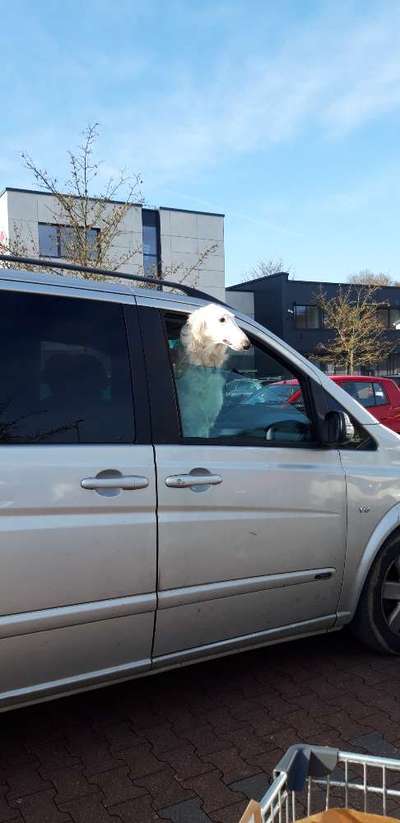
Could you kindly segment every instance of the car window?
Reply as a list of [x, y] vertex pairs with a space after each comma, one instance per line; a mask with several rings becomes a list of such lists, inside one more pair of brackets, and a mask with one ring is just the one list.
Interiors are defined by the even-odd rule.
[[4, 444], [67, 443], [110, 443], [131, 442], [134, 436], [131, 382], [127, 342], [121, 305], [112, 303], [25, 293], [2, 292], [0, 306], [0, 442]]
[[362, 381], [343, 381], [339, 385], [348, 393], [362, 405], [367, 408], [371, 407], [375, 405], [375, 396], [372, 382]]
[[383, 405], [388, 404], [389, 401], [387, 397], [384, 389], [382, 384], [378, 382], [374, 382], [373, 385], [375, 396], [375, 405]]
[[218, 440], [222, 442], [233, 438], [247, 445], [261, 441], [267, 445], [310, 443], [313, 439], [313, 428], [310, 418], [306, 413], [302, 389], [295, 374], [265, 348], [253, 340], [251, 349], [242, 353], [236, 353], [230, 350], [223, 366], [219, 369], [193, 366], [185, 360], [180, 334], [184, 319], [166, 314], [166, 321], [168, 342], [173, 369], [183, 437]]

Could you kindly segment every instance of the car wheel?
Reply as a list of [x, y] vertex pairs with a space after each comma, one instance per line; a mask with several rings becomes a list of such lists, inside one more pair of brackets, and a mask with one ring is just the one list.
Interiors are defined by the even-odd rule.
[[360, 599], [356, 615], [353, 624], [353, 631], [359, 639], [371, 648], [384, 654], [391, 654], [400, 655], [400, 538], [398, 534], [388, 540], [375, 561], [368, 577]]

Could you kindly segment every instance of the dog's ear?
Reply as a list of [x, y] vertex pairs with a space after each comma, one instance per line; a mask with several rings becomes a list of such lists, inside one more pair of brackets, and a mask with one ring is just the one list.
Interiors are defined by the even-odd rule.
[[199, 339], [204, 332], [206, 328], [206, 321], [203, 314], [202, 310], [197, 310], [192, 313], [189, 317], [187, 322], [187, 326], [189, 327], [190, 331], [195, 339]]

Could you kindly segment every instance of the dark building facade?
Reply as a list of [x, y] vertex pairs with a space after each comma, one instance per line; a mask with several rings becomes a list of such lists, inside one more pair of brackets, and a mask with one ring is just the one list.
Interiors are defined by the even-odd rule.
[[[249, 311], [249, 298], [251, 293], [254, 318], [292, 346], [307, 358], [311, 358], [324, 369], [333, 370], [333, 364], [328, 366], [319, 361], [318, 349], [332, 338], [334, 332], [324, 326], [323, 314], [318, 305], [318, 296], [321, 289], [329, 299], [335, 296], [339, 289], [361, 288], [350, 284], [309, 281], [291, 280], [286, 272], [282, 272], [268, 277], [263, 277], [226, 288], [227, 301], [240, 308], [242, 302], [244, 311]], [[369, 368], [368, 373], [374, 372], [378, 374], [400, 374], [400, 287], [396, 286], [380, 287], [376, 294], [376, 302], [386, 306], [378, 309], [385, 330], [383, 334], [393, 347], [385, 361], [376, 364], [374, 369]], [[399, 330], [395, 329], [394, 323], [399, 323]]]

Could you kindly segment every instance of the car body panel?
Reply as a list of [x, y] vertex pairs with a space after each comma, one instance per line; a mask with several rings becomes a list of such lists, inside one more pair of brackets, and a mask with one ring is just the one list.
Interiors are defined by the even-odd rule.
[[[38, 695], [58, 691], [66, 684], [102, 681], [121, 666], [136, 670], [150, 667], [156, 604], [157, 534], [156, 523], [156, 481], [153, 449], [151, 443], [101, 444], [6, 444], [0, 445], [0, 652], [2, 663], [0, 675], [0, 707], [26, 698], [27, 694]], [[21, 271], [12, 283], [8, 272], [0, 278], [0, 285], [17, 292], [87, 299], [121, 303], [136, 313], [134, 298], [129, 294], [99, 292], [76, 280], [70, 288], [60, 279], [59, 284], [24, 281]], [[107, 491], [82, 488], [82, 481], [105, 472], [125, 477], [138, 476], [146, 479], [145, 488]], [[128, 361], [128, 337], [126, 347]]]
[[[380, 425], [375, 417], [319, 369], [249, 317], [236, 313], [239, 324], [329, 398], [333, 399], [373, 437], [375, 450], [329, 448], [312, 444], [289, 447], [168, 443], [168, 427], [161, 438], [152, 414], [154, 444], [150, 441], [120, 445], [54, 445], [0, 446], [0, 709], [19, 705], [243, 649], [334, 629], [351, 619], [373, 560], [386, 538], [400, 527], [400, 436]], [[0, 273], [0, 289], [118, 302], [126, 306], [186, 314], [204, 304], [203, 300], [130, 287], [32, 272], [6, 270]], [[81, 487], [81, 479], [111, 468], [148, 478], [148, 487], [107, 497]], [[197, 488], [169, 488], [167, 477], [200, 468], [222, 477], [220, 485]], [[150, 371], [147, 363], [148, 384], [140, 382], [140, 404], [148, 417], [147, 397], [157, 379], [157, 361]], [[136, 339], [137, 357], [132, 369], [145, 368], [146, 356]], [[172, 404], [167, 408], [172, 420], [178, 416]], [[156, 490], [158, 494], [158, 550], [157, 545]], [[298, 420], [302, 410], [293, 409], [293, 416]]]
[[[311, 449], [272, 449], [198, 445], [176, 447], [156, 446], [159, 505], [159, 596], [162, 603], [164, 593], [175, 593], [175, 604], [158, 612], [154, 654], [164, 654], [190, 647], [190, 635], [197, 646], [200, 635], [205, 643], [216, 642], [219, 631], [221, 641], [234, 636], [239, 625], [243, 626], [242, 634], [276, 628], [285, 624], [324, 616], [335, 611], [341, 586], [345, 554], [345, 487], [344, 474], [337, 451], [316, 452]], [[199, 466], [222, 478], [222, 483], [214, 487], [204, 487], [202, 492], [186, 489], [168, 488], [166, 477], [188, 472]], [[268, 575], [281, 575], [280, 588], [246, 592], [242, 582], [249, 577], [253, 583]], [[176, 590], [209, 585], [207, 601], [198, 599], [195, 591], [192, 603], [185, 601]], [[230, 581], [231, 591], [223, 600], [215, 596], [215, 583]], [[290, 579], [293, 573], [315, 569], [312, 580], [306, 582]], [[324, 546], [322, 567], [327, 576], [316, 579], [321, 567], [321, 537], [322, 533]]]

